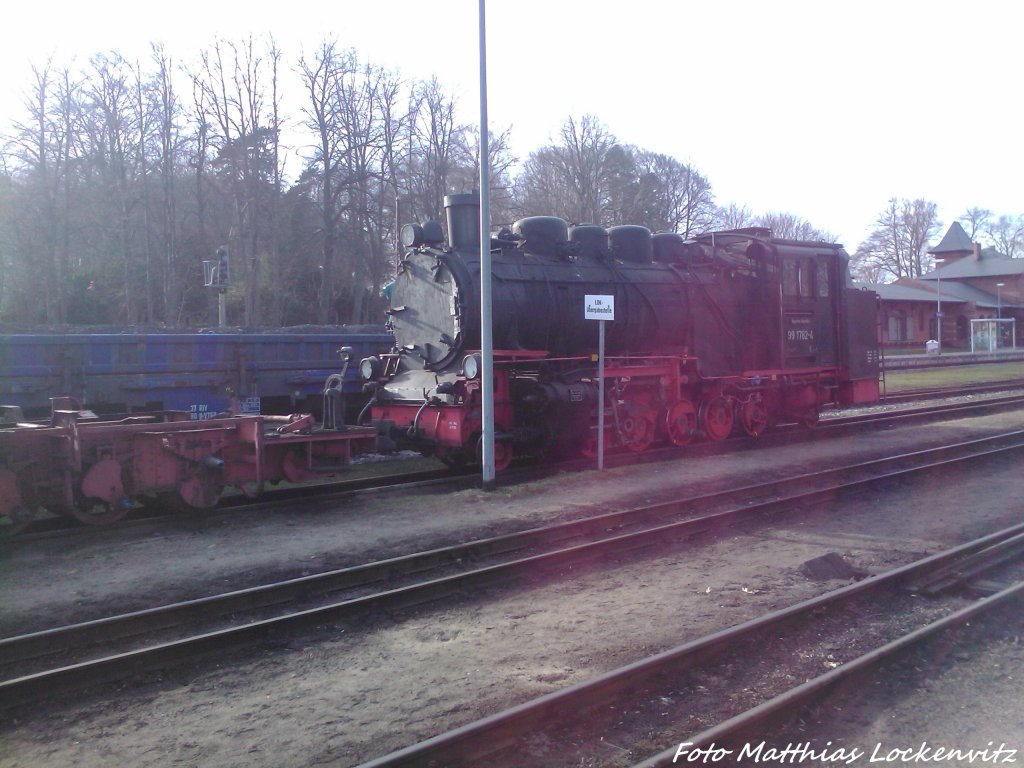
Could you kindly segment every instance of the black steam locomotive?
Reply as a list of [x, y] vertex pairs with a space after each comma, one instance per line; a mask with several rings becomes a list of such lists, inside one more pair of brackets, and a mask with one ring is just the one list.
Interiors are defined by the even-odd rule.
[[[821, 405], [871, 402], [878, 399], [877, 295], [849, 287], [848, 256], [839, 245], [776, 239], [760, 228], [715, 232], [689, 240], [635, 226], [569, 225], [559, 218], [538, 216], [523, 219], [491, 237], [496, 468], [505, 467], [515, 454], [543, 454], [553, 449], [595, 453], [599, 406], [605, 409], [606, 445], [640, 452], [661, 438], [681, 446], [698, 436], [720, 441], [737, 429], [755, 437], [775, 422], [786, 420], [815, 425]], [[407, 442], [452, 464], [475, 458], [481, 431], [480, 376], [480, 253], [477, 196], [456, 194], [445, 199], [448, 239], [437, 222], [405, 226], [402, 235], [405, 251], [392, 287], [389, 325], [397, 340], [393, 353], [363, 359], [359, 370], [373, 394], [369, 409], [383, 445]], [[584, 317], [585, 296], [613, 296], [615, 319], [607, 324], [605, 403], [598, 403], [597, 366], [598, 324]]]

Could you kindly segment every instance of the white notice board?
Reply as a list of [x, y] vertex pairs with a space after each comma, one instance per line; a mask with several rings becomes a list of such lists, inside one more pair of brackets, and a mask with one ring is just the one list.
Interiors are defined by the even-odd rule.
[[614, 320], [614, 295], [585, 295], [585, 319], [596, 320]]

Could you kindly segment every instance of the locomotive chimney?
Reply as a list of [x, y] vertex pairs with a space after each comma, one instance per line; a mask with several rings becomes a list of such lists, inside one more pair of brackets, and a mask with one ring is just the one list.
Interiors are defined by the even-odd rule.
[[480, 246], [479, 197], [477, 193], [447, 195], [444, 199], [444, 205], [446, 210], [449, 244], [453, 249], [463, 251], [479, 251]]

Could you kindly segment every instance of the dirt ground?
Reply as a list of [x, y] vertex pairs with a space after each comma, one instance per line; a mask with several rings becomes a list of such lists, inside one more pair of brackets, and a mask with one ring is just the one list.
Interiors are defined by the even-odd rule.
[[[368, 630], [338, 627], [310, 641], [281, 643], [250, 655], [78, 697], [73, 703], [48, 703], [18, 721], [0, 723], [0, 766], [270, 766], [353, 765], [445, 730], [677, 644], [842, 585], [838, 582], [809, 582], [798, 571], [803, 562], [831, 551], [874, 573], [944, 547], [1022, 521], [1019, 460], [998, 459], [976, 464], [967, 472], [941, 473], [821, 506], [815, 512], [715, 540], [696, 540], [675, 551], [625, 560], [619, 566], [588, 570], [448, 606], [397, 616]], [[921, 426], [898, 427], [860, 436], [607, 471], [568, 475], [488, 493], [476, 490], [402, 498], [379, 492], [346, 502], [223, 520], [204, 526], [182, 523], [155, 532], [127, 529], [89, 537], [16, 545], [0, 553], [0, 627], [5, 635], [239, 587], [283, 575], [305, 573], [668, 496], [681, 486], [696, 492], [795, 473], [873, 455], [881, 449], [902, 450], [1024, 426], [1024, 412]], [[961, 671], [970, 686], [929, 688], [931, 697], [944, 694], [951, 706], [940, 716], [959, 720], [987, 712], [966, 703], [977, 699], [1007, 717], [985, 718], [988, 731], [973, 730], [958, 721], [959, 746], [972, 747], [981, 734], [1021, 747], [1024, 707], [1016, 694], [1022, 656], [979, 651], [966, 660], [990, 665], [973, 676]], [[884, 737], [897, 745], [915, 746], [936, 721], [898, 711]], [[993, 671], [991, 653], [1007, 661]], [[875, 730], [848, 738], [873, 740]]]

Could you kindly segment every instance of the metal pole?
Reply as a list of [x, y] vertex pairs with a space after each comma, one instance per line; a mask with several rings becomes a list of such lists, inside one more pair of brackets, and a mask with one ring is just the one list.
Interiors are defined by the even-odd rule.
[[480, 120], [480, 245], [481, 323], [482, 466], [482, 486], [485, 491], [493, 490], [495, 486], [495, 451], [493, 355], [491, 287], [490, 217], [489, 208], [489, 148], [487, 104], [485, 0], [479, 0]]
[[1002, 337], [1002, 332], [1001, 317], [1001, 287], [1005, 284], [1001, 283], [996, 283], [997, 291], [997, 305], [996, 346], [997, 350], [999, 348]]
[[222, 288], [218, 290], [218, 327], [223, 328], [227, 327], [226, 314], [226, 290]]
[[599, 327], [598, 385], [598, 440], [597, 451], [599, 472], [604, 469], [604, 426], [605, 360], [605, 320], [599, 320]]
[[936, 265], [937, 289], [937, 336], [936, 340], [938, 345], [936, 350], [940, 355], [942, 351], [942, 323], [941, 300], [941, 276], [938, 270], [940, 264], [944, 261], [941, 259], [935, 259]]

